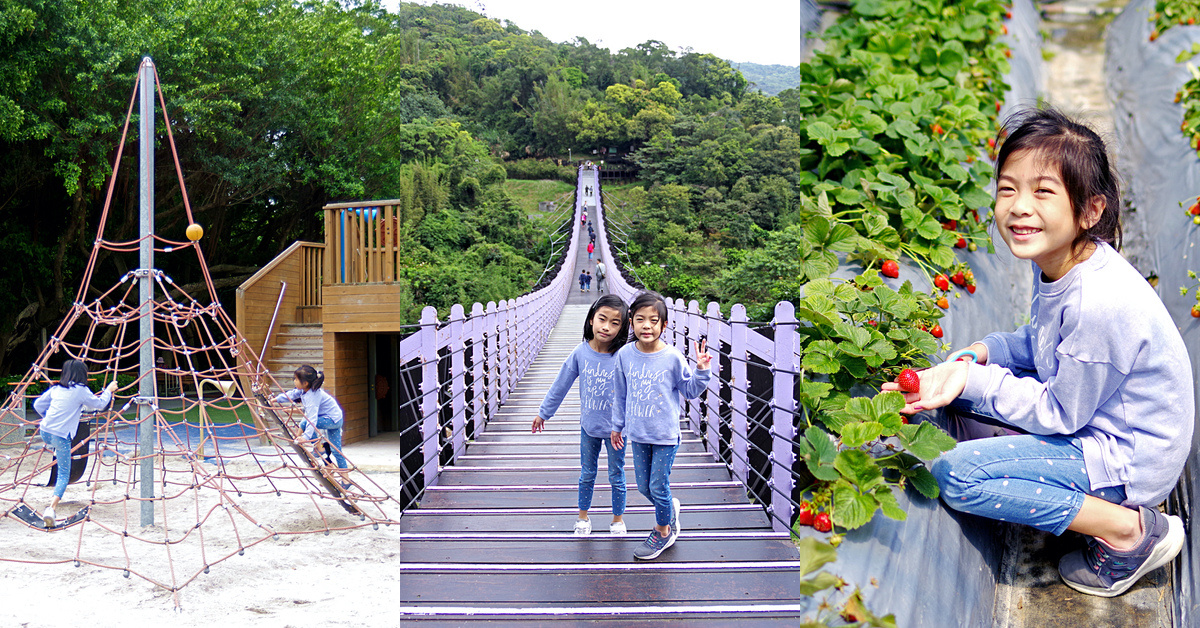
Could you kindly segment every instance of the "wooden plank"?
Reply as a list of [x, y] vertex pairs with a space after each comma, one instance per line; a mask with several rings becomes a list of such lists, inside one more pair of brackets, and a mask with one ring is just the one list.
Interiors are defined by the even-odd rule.
[[[519, 485], [530, 483], [545, 485], [574, 484], [578, 481], [580, 473], [577, 462], [574, 468], [563, 470], [540, 470], [535, 472], [525, 469], [490, 470], [486, 472], [471, 472], [453, 467], [446, 468], [439, 477], [439, 486]], [[714, 466], [705, 468], [674, 468], [670, 476], [671, 482], [696, 482], [729, 481], [731, 476], [723, 466]], [[599, 468], [596, 484], [607, 484], [607, 466]], [[632, 461], [627, 459], [625, 466], [628, 480], [632, 480]]]
[[[599, 535], [576, 537], [564, 532], [559, 540], [493, 539], [476, 541], [457, 539], [421, 540], [405, 539], [401, 544], [401, 562], [452, 564], [456, 563], [485, 564], [625, 563], [634, 561], [633, 550], [643, 542], [646, 533], [623, 536]], [[686, 532], [658, 558], [658, 562], [740, 562], [794, 560], [799, 558], [797, 550], [788, 540], [751, 538], [727, 538], [715, 540], [686, 536]]]
[[[559, 490], [540, 490], [475, 490], [426, 492], [421, 501], [421, 508], [541, 508], [577, 504], [577, 489]], [[741, 488], [673, 488], [672, 495], [680, 500], [682, 504], [731, 504], [746, 503], [745, 491]], [[595, 498], [606, 503], [609, 487], [597, 485]], [[640, 494], [634, 493], [627, 498], [641, 500]]]
[[801, 577], [798, 572], [782, 572], [740, 569], [673, 572], [649, 570], [623, 571], [604, 570], [590, 571], [551, 571], [539, 573], [488, 572], [482, 569], [477, 572], [448, 571], [444, 573], [408, 573], [401, 571], [399, 585], [402, 603], [439, 604], [510, 604], [528, 606], [569, 603], [585, 605], [624, 604], [679, 604], [701, 602], [709, 604], [738, 604], [769, 600], [773, 603], [801, 603], [806, 600], [798, 594]]
[[[498, 532], [554, 532], [571, 533], [578, 513], [572, 505], [560, 509], [524, 512], [506, 512], [493, 514], [487, 510], [471, 514], [445, 514], [443, 510], [421, 508], [408, 511], [401, 519], [399, 526], [401, 532], [425, 533]], [[719, 510], [712, 505], [689, 506], [681, 511], [681, 519], [687, 527], [684, 532], [686, 538], [687, 531], [717, 531], [748, 530], [769, 528], [769, 520], [761, 508]], [[640, 530], [646, 533], [655, 522], [652, 508], [648, 506], [629, 506], [623, 516], [631, 535], [636, 535]], [[607, 501], [594, 501], [589, 514], [593, 524], [593, 534], [607, 534], [612, 515]]]

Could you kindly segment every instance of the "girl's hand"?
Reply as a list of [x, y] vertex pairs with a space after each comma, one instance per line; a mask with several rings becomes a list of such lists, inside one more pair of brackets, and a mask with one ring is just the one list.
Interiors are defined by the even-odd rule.
[[[920, 382], [920, 393], [903, 393], [907, 405], [899, 411], [903, 414], [913, 414], [921, 411], [942, 407], [954, 401], [964, 390], [970, 364], [962, 361], [955, 361], [941, 364], [930, 368], [917, 371]], [[881, 387], [883, 391], [900, 391], [899, 386], [894, 382], [887, 382]]]
[[698, 369], [703, 370], [709, 369], [711, 365], [711, 356], [706, 352], [707, 342], [707, 338], [702, 338], [699, 342], [695, 343], [696, 364]]
[[531, 432], [536, 433], [542, 432], [544, 428], [544, 421], [541, 417], [537, 417], [533, 420]]
[[613, 431], [610, 436], [610, 440], [613, 448], [619, 450], [624, 448], [624, 443], [622, 435], [620, 432]]
[[957, 361], [968, 351], [974, 352], [977, 356], [976, 363], [983, 364], [987, 364], [987, 358], [988, 354], [986, 345], [977, 342], [964, 349], [952, 353], [947, 357], [947, 362], [952, 362]]
[[118, 384], [115, 379], [109, 383], [105, 388], [106, 392], [113, 393], [117, 390]]

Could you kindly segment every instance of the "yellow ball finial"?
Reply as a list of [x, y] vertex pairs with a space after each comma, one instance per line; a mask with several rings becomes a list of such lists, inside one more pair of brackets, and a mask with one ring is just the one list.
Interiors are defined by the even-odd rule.
[[204, 232], [202, 227], [199, 224], [193, 223], [186, 228], [186, 237], [192, 241], [198, 241], [202, 237]]

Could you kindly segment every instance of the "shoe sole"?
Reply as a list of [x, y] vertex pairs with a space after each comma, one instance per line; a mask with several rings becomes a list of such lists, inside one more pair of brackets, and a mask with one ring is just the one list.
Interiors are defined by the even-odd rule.
[[43, 516], [42, 518], [45, 528], [51, 528], [55, 527], [55, 517]]
[[1063, 579], [1064, 584], [1071, 588], [1090, 595], [1109, 598], [1118, 596], [1126, 592], [1143, 576], [1168, 563], [1181, 551], [1185, 538], [1185, 534], [1182, 521], [1179, 517], [1172, 515], [1167, 515], [1168, 523], [1168, 531], [1163, 541], [1157, 545], [1145, 562], [1131, 576], [1116, 582], [1109, 588], [1098, 588], [1076, 583]]
[[672, 534], [667, 540], [663, 547], [654, 553], [646, 556], [640, 556], [635, 553], [634, 558], [642, 560], [651, 560], [656, 558], [673, 545], [676, 539], [676, 535]]

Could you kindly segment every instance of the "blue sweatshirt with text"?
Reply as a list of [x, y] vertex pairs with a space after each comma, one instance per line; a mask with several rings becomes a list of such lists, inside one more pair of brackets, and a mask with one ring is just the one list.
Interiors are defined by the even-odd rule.
[[597, 352], [586, 341], [579, 344], [564, 362], [555, 380], [548, 391], [538, 411], [538, 416], [547, 422], [553, 417], [575, 380], [579, 379], [580, 411], [581, 428], [592, 438], [609, 438], [611, 433], [611, 408], [613, 397], [613, 381], [615, 366], [614, 354]]
[[616, 356], [615, 390], [612, 411], [612, 431], [624, 433], [629, 440], [643, 444], [676, 445], [680, 442], [679, 422], [682, 408], [681, 395], [689, 399], [698, 397], [704, 391], [711, 376], [711, 369], [691, 370], [680, 350], [670, 345], [653, 353], [644, 353], [637, 348], [634, 342], [621, 347]]

